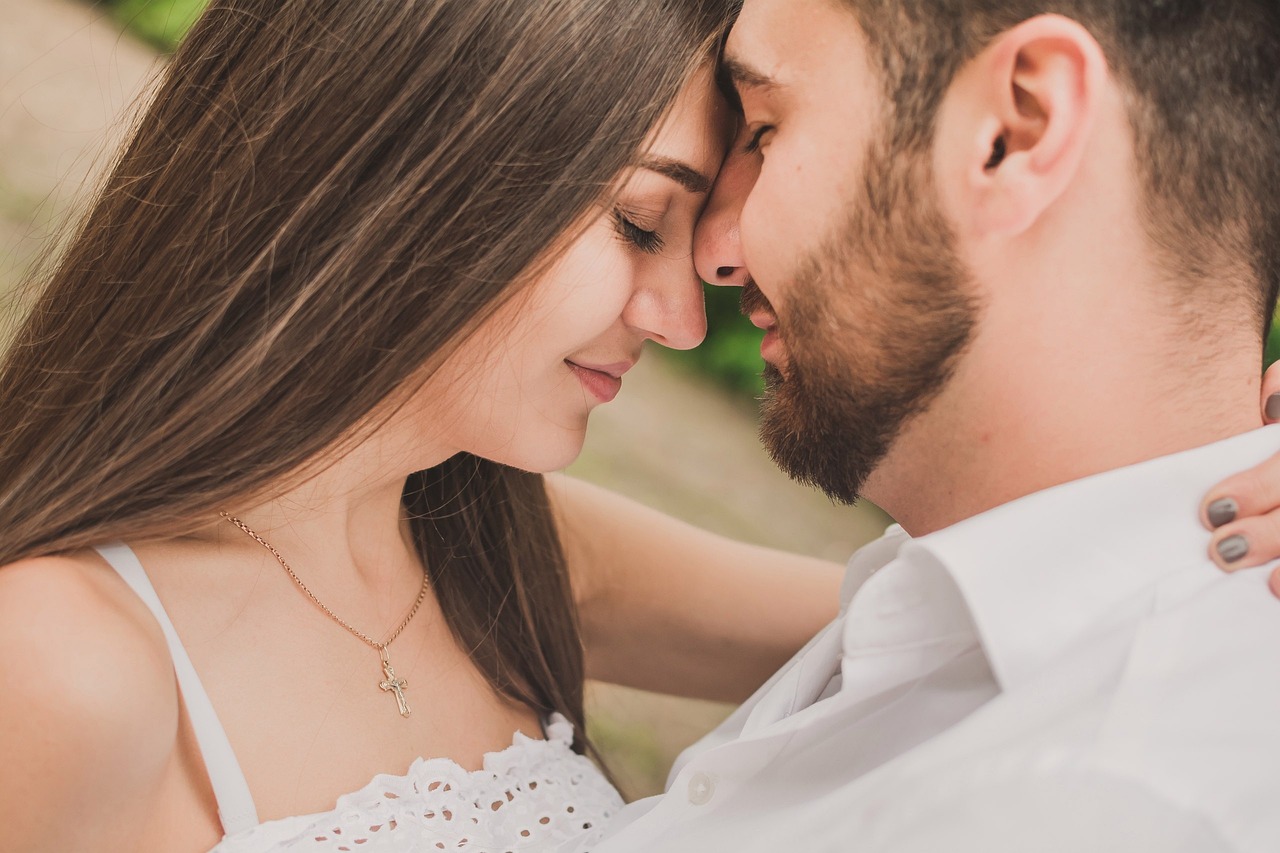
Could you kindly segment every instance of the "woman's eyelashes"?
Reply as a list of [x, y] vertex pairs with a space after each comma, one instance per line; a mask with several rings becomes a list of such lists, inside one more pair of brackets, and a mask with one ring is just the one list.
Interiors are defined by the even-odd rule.
[[623, 239], [641, 251], [650, 254], [657, 254], [664, 247], [664, 241], [662, 237], [657, 231], [647, 230], [635, 223], [630, 216], [620, 208], [615, 208], [613, 214], [616, 230]]

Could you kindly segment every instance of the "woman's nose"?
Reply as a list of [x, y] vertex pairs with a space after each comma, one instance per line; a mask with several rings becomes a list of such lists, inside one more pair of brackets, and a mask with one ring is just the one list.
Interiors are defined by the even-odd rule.
[[743, 256], [739, 232], [739, 221], [743, 205], [758, 175], [759, 165], [757, 155], [743, 152], [736, 143], [721, 169], [711, 196], [695, 230], [694, 247], [695, 266], [703, 280], [714, 285], [743, 287], [751, 279]]
[[658, 343], [672, 349], [683, 350], [695, 348], [704, 340], [707, 330], [705, 303], [701, 281], [686, 254], [683, 258], [673, 258], [654, 276], [655, 286], [641, 288], [633, 295], [623, 315], [624, 323]]

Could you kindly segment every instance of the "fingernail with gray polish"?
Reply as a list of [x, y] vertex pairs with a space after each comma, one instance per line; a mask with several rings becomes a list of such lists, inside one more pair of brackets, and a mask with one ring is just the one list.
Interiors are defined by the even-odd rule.
[[1234, 563], [1243, 558], [1249, 552], [1249, 545], [1244, 536], [1236, 534], [1225, 538], [1217, 544], [1217, 551], [1220, 557], [1227, 563]]
[[1280, 419], [1280, 393], [1276, 393], [1268, 397], [1265, 407], [1265, 414], [1268, 420], [1276, 421]]
[[1210, 523], [1214, 528], [1220, 527], [1235, 520], [1239, 509], [1237, 501], [1231, 498], [1221, 498], [1210, 503], [1207, 508], [1207, 516]]

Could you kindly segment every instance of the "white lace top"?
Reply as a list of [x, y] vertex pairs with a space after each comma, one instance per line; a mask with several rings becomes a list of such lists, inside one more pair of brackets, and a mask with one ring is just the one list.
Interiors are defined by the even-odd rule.
[[604, 825], [623, 805], [620, 797], [588, 759], [571, 751], [574, 727], [560, 715], [553, 715], [544, 741], [517, 733], [512, 747], [486, 756], [483, 769], [469, 773], [448, 759], [417, 759], [404, 776], [379, 775], [360, 791], [340, 797], [334, 811], [263, 823], [223, 840], [214, 853], [254, 853], [278, 850], [333, 851], [495, 851], [554, 851], [573, 842], [590, 845], [597, 841]]
[[359, 791], [341, 796], [332, 811], [259, 823], [245, 779], [205, 692], [141, 564], [126, 545], [97, 549], [151, 609], [166, 636], [181, 692], [214, 789], [225, 837], [210, 853], [269, 853], [273, 851], [348, 851], [370, 853], [447, 850], [474, 853], [575, 850], [595, 844], [609, 819], [623, 806], [622, 798], [593, 763], [571, 749], [575, 729], [563, 716], [554, 713], [545, 726], [545, 741], [516, 732], [512, 746], [485, 756], [482, 770], [467, 771], [449, 759], [416, 759], [404, 775], [379, 775]]

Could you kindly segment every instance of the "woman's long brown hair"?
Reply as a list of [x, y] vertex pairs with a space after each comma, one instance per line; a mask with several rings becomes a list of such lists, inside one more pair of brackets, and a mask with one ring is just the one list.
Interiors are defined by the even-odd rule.
[[[370, 414], [436, 365], [516, 291], [544, 256], [616, 181], [728, 19], [724, 0], [214, 0], [170, 64], [139, 127], [0, 363], [0, 564], [110, 542], [178, 536], [208, 524], [220, 508], [283, 488], [314, 460], [354, 439]], [[418, 546], [452, 630], [499, 691], [542, 712], [561, 711], [582, 729], [583, 654], [565, 564], [541, 478], [464, 454], [410, 478], [404, 492]]]

